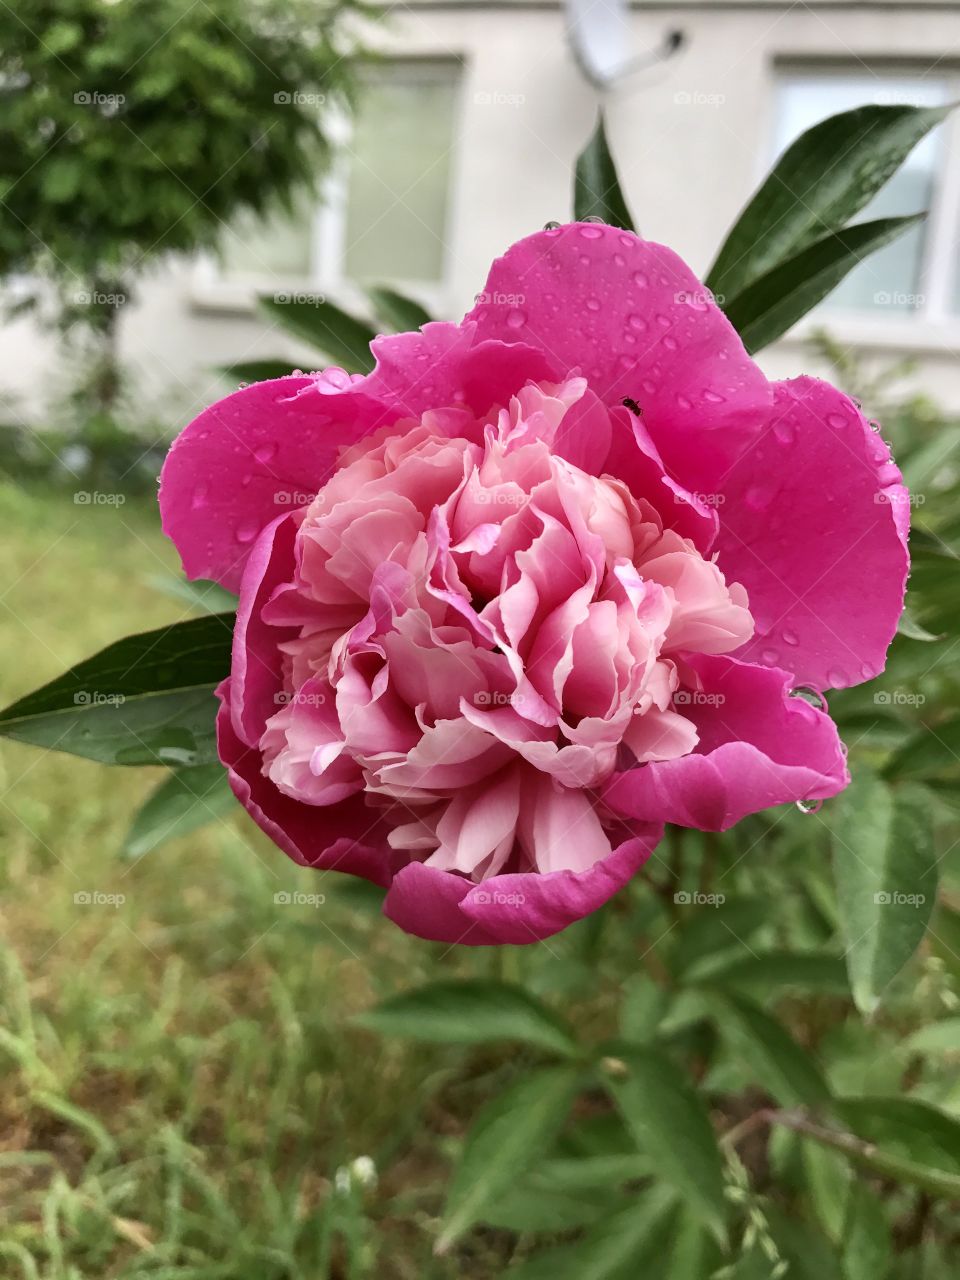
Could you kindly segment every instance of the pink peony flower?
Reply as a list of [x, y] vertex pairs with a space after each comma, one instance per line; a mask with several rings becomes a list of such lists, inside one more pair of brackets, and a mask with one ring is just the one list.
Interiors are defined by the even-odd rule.
[[543, 231], [518, 243], [493, 265], [486, 291], [463, 322], [375, 340], [376, 370], [364, 378], [333, 371], [254, 384], [207, 408], [176, 440], [163, 469], [160, 508], [188, 573], [240, 590], [231, 673], [220, 689], [219, 748], [236, 794], [255, 820], [297, 863], [355, 873], [388, 888], [385, 913], [407, 931], [444, 942], [523, 943], [549, 936], [602, 904], [645, 863], [668, 822], [716, 831], [773, 804], [831, 797], [848, 783], [843, 750], [830, 716], [791, 690], [850, 686], [879, 673], [901, 609], [907, 564], [905, 491], [886, 447], [848, 396], [813, 378], [769, 384], [703, 286], [669, 249], [591, 222]]

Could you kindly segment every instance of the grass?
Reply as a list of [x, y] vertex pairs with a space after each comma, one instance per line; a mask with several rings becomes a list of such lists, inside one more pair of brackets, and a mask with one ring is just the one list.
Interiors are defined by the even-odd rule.
[[[380, 919], [378, 904], [345, 877], [323, 877], [290, 864], [239, 812], [133, 862], [117, 853], [134, 812], [162, 773], [151, 770], [118, 770], [5, 742], [0, 747], [0, 899], [0, 1274], [32, 1280], [229, 1277], [233, 1280], [491, 1277], [505, 1247], [495, 1234], [442, 1261], [431, 1254], [452, 1151], [499, 1059], [481, 1060], [467, 1078], [453, 1069], [451, 1052], [379, 1039], [352, 1026], [352, 1016], [386, 992], [446, 970], [490, 967], [490, 955], [463, 957], [407, 937]], [[176, 619], [184, 607], [150, 580], [177, 567], [151, 505], [75, 506], [69, 496], [43, 495], [0, 486], [3, 596], [0, 696], [8, 701], [121, 635]], [[295, 889], [327, 897], [323, 906], [277, 906], [274, 894]], [[377, 1166], [375, 1187], [348, 1172], [361, 1155]], [[74, 900], [82, 891], [112, 899], [86, 906]]]

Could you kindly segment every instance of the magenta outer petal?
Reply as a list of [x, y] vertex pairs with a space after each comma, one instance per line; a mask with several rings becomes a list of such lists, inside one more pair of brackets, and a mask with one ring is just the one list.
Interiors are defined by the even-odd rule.
[[617, 775], [606, 788], [602, 798], [613, 811], [639, 820], [655, 819], [705, 830], [725, 830], [745, 816], [784, 802], [830, 798], [850, 782], [843, 751], [833, 720], [802, 698], [788, 696], [792, 680], [786, 671], [756, 667], [725, 657], [700, 657], [690, 661], [703, 682], [700, 698], [677, 708], [697, 725], [701, 740], [693, 754], [674, 760], [646, 764]]
[[[726, 457], [732, 438], [747, 442], [766, 422], [772, 400], [770, 386], [710, 294], [681, 259], [668, 248], [605, 225], [574, 223], [526, 237], [493, 263], [480, 303], [465, 318], [476, 323], [479, 337], [523, 342], [542, 349], [564, 373], [579, 369], [595, 392], [611, 407], [626, 397], [636, 400], [668, 468], [674, 470], [677, 459], [700, 457], [708, 471], [710, 459]], [[689, 488], [700, 489], [699, 476], [691, 480], [677, 473]]]
[[906, 537], [910, 509], [901, 478], [882, 439], [872, 430], [854, 403], [827, 383], [805, 377], [775, 385], [776, 406], [766, 432], [717, 480], [724, 497], [718, 541], [719, 564], [728, 579], [745, 585], [757, 629], [754, 637], [737, 655], [792, 670], [796, 682], [821, 688], [853, 686], [880, 673], [902, 609], [908, 568]]
[[321, 391], [313, 378], [292, 376], [253, 384], [230, 395], [204, 410], [175, 440], [163, 465], [159, 498], [163, 528], [178, 548], [188, 578], [209, 578], [237, 591], [252, 543], [264, 527], [286, 511], [306, 505], [334, 471], [338, 449], [399, 418], [399, 413], [364, 394], [360, 383], [340, 392]]
[[245, 567], [233, 636], [231, 671], [231, 717], [234, 731], [247, 746], [256, 747], [263, 733], [267, 719], [279, 709], [276, 695], [283, 691], [281, 642], [296, 635], [297, 628], [280, 628], [263, 622], [260, 614], [276, 588], [289, 579], [293, 570], [296, 523], [292, 513], [280, 517], [265, 529], [255, 543]]
[[261, 829], [295, 862], [322, 870], [334, 870], [359, 876], [385, 887], [391, 882], [396, 856], [386, 844], [386, 830], [373, 811], [364, 804], [361, 795], [327, 806], [306, 805], [284, 795], [261, 773], [262, 757], [259, 750], [247, 747], [234, 733], [230, 713], [230, 678], [217, 688], [222, 704], [217, 718], [218, 749], [221, 760], [228, 769], [230, 785], [236, 797]]
[[565, 871], [547, 874], [521, 873], [498, 875], [478, 885], [451, 873], [412, 862], [396, 875], [384, 905], [384, 913], [405, 931], [429, 940], [472, 945], [527, 944], [549, 937], [604, 905], [639, 869], [650, 856], [664, 831], [661, 822], [645, 823], [636, 837], [626, 841], [586, 872]]

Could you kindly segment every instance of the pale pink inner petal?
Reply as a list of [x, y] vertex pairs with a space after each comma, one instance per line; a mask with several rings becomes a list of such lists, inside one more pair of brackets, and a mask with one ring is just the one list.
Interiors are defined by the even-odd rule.
[[699, 731], [673, 699], [688, 656], [734, 652], [751, 637], [753, 625], [745, 594], [675, 528], [665, 528], [658, 507], [615, 477], [582, 470], [611, 440], [610, 416], [578, 376], [557, 384], [528, 384], [506, 405], [477, 420], [463, 408], [430, 412], [406, 431], [375, 434], [343, 453], [340, 468], [301, 517], [293, 579], [276, 590], [261, 616], [295, 636], [282, 642], [286, 695], [263, 734], [264, 771], [285, 793], [312, 805], [325, 806], [361, 787], [390, 824], [393, 850], [477, 882], [510, 871], [585, 871], [612, 852], [598, 791], [625, 765], [674, 760], [695, 750]]

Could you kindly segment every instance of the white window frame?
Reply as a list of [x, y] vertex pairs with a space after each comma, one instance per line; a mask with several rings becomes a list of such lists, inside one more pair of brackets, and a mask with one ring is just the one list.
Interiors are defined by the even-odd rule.
[[[362, 288], [345, 274], [347, 222], [348, 180], [353, 122], [345, 112], [330, 112], [325, 127], [335, 157], [318, 190], [311, 224], [310, 247], [310, 269], [306, 275], [280, 275], [272, 271], [242, 279], [225, 276], [218, 255], [208, 251], [196, 256], [190, 278], [189, 299], [194, 308], [202, 311], [254, 314], [259, 294], [319, 294], [347, 309], [370, 306]], [[445, 242], [442, 251], [442, 268], [440, 281], [403, 280], [395, 277], [379, 282], [415, 298], [433, 314], [445, 314], [449, 304], [451, 249]], [[459, 67], [460, 88], [465, 80], [465, 58], [450, 54], [406, 52], [387, 56], [384, 61], [413, 66], [427, 64]], [[460, 130], [455, 126], [447, 205], [448, 223], [453, 224], [458, 170]]]
[[[952, 304], [958, 269], [958, 242], [960, 238], [960, 112], [954, 110], [941, 125], [941, 162], [934, 174], [917, 290], [923, 302], [910, 312], [882, 315], [871, 309], [860, 310], [832, 308], [801, 319], [780, 342], [786, 344], [807, 343], [814, 332], [825, 328], [838, 338], [858, 347], [926, 352], [955, 352], [960, 343], [960, 310]], [[859, 73], [875, 75], [879, 91], [893, 77], [927, 78], [945, 85], [944, 104], [960, 99], [960, 70], [957, 66], [914, 58], [898, 60], [850, 56], [839, 59], [794, 58], [785, 56], [774, 59], [771, 70], [771, 130], [767, 143], [764, 174], [774, 162], [773, 128], [776, 120], [776, 99], [782, 82], [791, 76], [846, 77]]]

